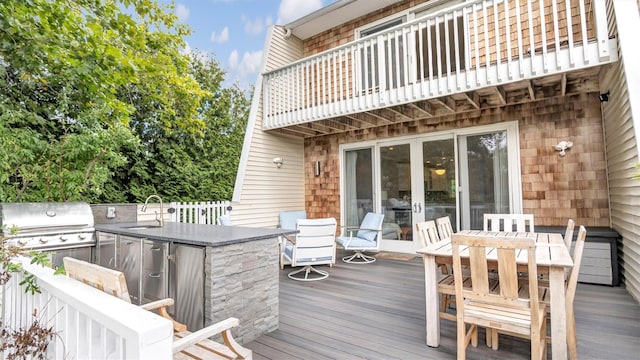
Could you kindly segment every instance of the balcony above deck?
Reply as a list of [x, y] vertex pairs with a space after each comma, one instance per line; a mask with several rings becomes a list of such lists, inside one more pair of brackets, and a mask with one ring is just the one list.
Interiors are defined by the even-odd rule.
[[611, 34], [606, 0], [579, 1], [569, 0], [555, 0], [540, 2], [494, 0], [467, 2], [357, 40], [298, 61], [263, 75], [263, 129], [303, 137], [311, 137], [415, 120], [437, 118], [441, 116], [538, 100], [551, 97], [598, 91], [598, 76], [601, 66], [617, 61], [616, 40]]

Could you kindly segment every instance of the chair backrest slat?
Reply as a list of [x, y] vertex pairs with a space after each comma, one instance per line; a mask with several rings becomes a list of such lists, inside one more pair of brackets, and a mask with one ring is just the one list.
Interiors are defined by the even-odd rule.
[[483, 231], [523, 232], [535, 232], [534, 219], [533, 214], [483, 214]]
[[430, 220], [428, 221], [420, 222], [416, 223], [416, 232], [418, 236], [419, 243], [419, 247], [422, 248], [440, 241], [440, 237], [438, 233], [437, 226], [434, 220]]
[[584, 226], [580, 226], [578, 233], [577, 238], [573, 252], [573, 266], [570, 271], [569, 276], [566, 283], [566, 298], [567, 303], [572, 303], [575, 297], [576, 288], [582, 259], [586, 236], [586, 229]]
[[440, 239], [449, 239], [453, 233], [453, 229], [450, 218], [449, 216], [443, 216], [445, 217], [440, 217], [435, 220], [438, 228], [439, 236], [440, 234]]

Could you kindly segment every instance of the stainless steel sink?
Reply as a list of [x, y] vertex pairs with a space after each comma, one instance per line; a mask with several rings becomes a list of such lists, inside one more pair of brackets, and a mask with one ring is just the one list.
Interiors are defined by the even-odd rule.
[[149, 229], [160, 228], [160, 226], [158, 225], [135, 225], [137, 226], [124, 227], [125, 229], [132, 230], [140, 230]]

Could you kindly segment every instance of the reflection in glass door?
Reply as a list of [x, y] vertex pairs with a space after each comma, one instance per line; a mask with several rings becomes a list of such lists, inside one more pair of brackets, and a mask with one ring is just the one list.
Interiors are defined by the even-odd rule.
[[424, 186], [424, 220], [433, 220], [445, 216], [449, 216], [455, 231], [457, 222], [456, 219], [456, 170], [454, 140], [452, 138], [442, 140], [428, 141], [422, 142], [422, 147]]
[[343, 191], [345, 212], [344, 215], [345, 226], [355, 227], [359, 226], [366, 213], [374, 210], [373, 185], [373, 171], [372, 148], [357, 149], [345, 151], [344, 164], [344, 187]]
[[383, 238], [386, 240], [412, 241], [412, 228], [413, 224], [412, 207], [412, 178], [410, 150], [410, 144], [405, 143], [380, 147], [380, 168], [381, 190], [381, 206], [384, 215], [383, 232]]
[[499, 131], [484, 134], [459, 137], [459, 147], [462, 177], [467, 183], [467, 190], [462, 192], [462, 229], [483, 229], [483, 213], [511, 213], [511, 205], [509, 175], [508, 152], [507, 131]]

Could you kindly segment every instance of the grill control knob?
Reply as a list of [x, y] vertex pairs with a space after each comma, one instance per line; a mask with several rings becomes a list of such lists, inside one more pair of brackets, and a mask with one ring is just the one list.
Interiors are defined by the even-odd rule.
[[86, 239], [87, 235], [85, 234], [79, 234], [78, 236], [80, 240], [82, 240]]
[[68, 240], [68, 236], [60, 236], [59, 238], [61, 242], [66, 242]]
[[44, 238], [40, 238], [39, 241], [40, 243], [45, 244], [48, 242], [48, 239]]
[[19, 245], [23, 246], [27, 244], [28, 242], [27, 240], [23, 239], [18, 239], [17, 241]]

